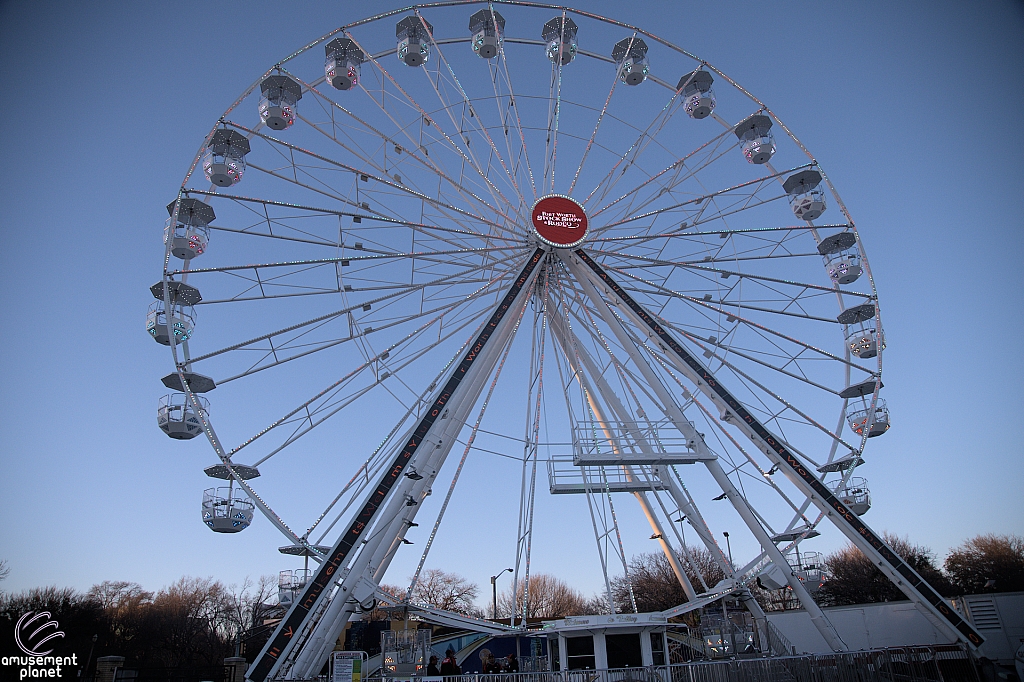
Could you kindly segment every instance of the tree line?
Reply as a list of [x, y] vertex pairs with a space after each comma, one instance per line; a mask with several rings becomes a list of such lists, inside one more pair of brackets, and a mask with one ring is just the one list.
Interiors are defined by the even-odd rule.
[[[13, 644], [15, 623], [23, 613], [48, 611], [67, 635], [56, 642], [55, 655], [92, 653], [91, 660], [104, 655], [124, 656], [126, 668], [215, 666], [239, 652], [251, 659], [260, 648], [280, 615], [276, 575], [229, 586], [211, 578], [184, 577], [155, 593], [128, 581], [103, 581], [82, 594], [71, 588], [42, 587], [15, 594], [0, 592], [0, 646], [5, 654]], [[905, 538], [884, 534], [887, 543], [944, 596], [999, 592], [1024, 591], [1024, 538], [1014, 536], [978, 535], [950, 551], [941, 564], [932, 551]], [[497, 596], [497, 618], [553, 619], [612, 611], [606, 590], [588, 597], [562, 579], [548, 574], [537, 574], [520, 577], [514, 592], [511, 583]], [[902, 600], [906, 597], [854, 546], [848, 545], [824, 557], [821, 584], [813, 596], [822, 607]], [[667, 559], [663, 553], [644, 553], [631, 558], [624, 573], [610, 580], [610, 598], [616, 612], [647, 612], [668, 609], [688, 600]], [[486, 593], [480, 606], [480, 587], [457, 573], [434, 568], [423, 572], [411, 590], [384, 583], [381, 588], [401, 601], [409, 594], [414, 602], [476, 617], [491, 617], [494, 606]], [[680, 562], [697, 592], [712, 587], [725, 577], [720, 565], [706, 548], [690, 548]], [[752, 584], [748, 587], [766, 611], [799, 607], [788, 589], [771, 591]], [[366, 620], [387, 619], [387, 611], [381, 607], [362, 615]], [[7, 563], [0, 560], [0, 582], [9, 574]]]
[[[980, 535], [967, 540], [949, 552], [940, 565], [931, 549], [887, 532], [883, 534], [887, 543], [943, 596], [1024, 591], [1024, 538], [1016, 536]], [[905, 595], [852, 543], [824, 557], [821, 567], [821, 584], [813, 586], [815, 599], [822, 607], [905, 600]], [[529, 577], [528, 597], [522, 575], [513, 596], [511, 584], [497, 596], [497, 618], [520, 617], [548, 619], [610, 612], [606, 593], [587, 596], [556, 576], [540, 574]], [[611, 600], [617, 613], [662, 611], [688, 601], [686, 595], [664, 553], [654, 552], [632, 556], [624, 573], [610, 580]], [[456, 573], [435, 569], [424, 572], [412, 592], [413, 601], [472, 616], [490, 617], [492, 609], [478, 606], [479, 586]], [[687, 547], [687, 556], [678, 556], [685, 574], [698, 593], [717, 584], [726, 576], [712, 553], [703, 547]], [[749, 588], [763, 609], [770, 611], [801, 607], [788, 588], [770, 591], [752, 583]], [[402, 600], [407, 591], [395, 586], [383, 585], [384, 589]]]
[[[950, 551], [940, 565], [934, 553], [927, 547], [885, 532], [882, 536], [890, 546], [943, 596], [948, 597], [971, 594], [1024, 591], [1024, 538], [1011, 535], [980, 535], [969, 539]], [[824, 581], [815, 599], [822, 605], [844, 605], [902, 600], [906, 598], [863, 553], [851, 545], [847, 546], [827, 556], [824, 561]]]
[[[1024, 538], [1010, 535], [980, 535], [967, 540], [949, 552], [941, 564], [930, 549], [890, 533], [882, 533], [885, 541], [944, 597], [953, 597], [969, 594], [1024, 591]], [[814, 591], [814, 599], [820, 606], [837, 606], [905, 600], [906, 596], [854, 545], [848, 545], [824, 557], [821, 567], [821, 581]], [[647, 553], [634, 556], [628, 566], [628, 581], [623, 575], [612, 581], [613, 596], [618, 611], [632, 611], [632, 600], [636, 601], [637, 611], [659, 611], [684, 603], [687, 599], [664, 553]], [[699, 593], [704, 585], [712, 586], [725, 576], [709, 551], [701, 547], [688, 551], [695, 570], [681, 555], [680, 560], [690, 581]], [[789, 589], [767, 590], [752, 583], [749, 588], [764, 610], [771, 611], [801, 607]]]
[[125, 668], [188, 668], [222, 666], [224, 658], [234, 656], [245, 634], [262, 625], [265, 615], [274, 609], [277, 597], [277, 577], [267, 576], [255, 581], [247, 579], [241, 586], [228, 586], [211, 578], [184, 577], [157, 592], [147, 591], [137, 583], [125, 581], [103, 581], [83, 593], [70, 588], [45, 587], [14, 594], [0, 592], [0, 649], [4, 654], [21, 655], [14, 647], [14, 631], [19, 617], [28, 612], [48, 612], [65, 635], [46, 644], [54, 647], [53, 655], [76, 655], [82, 667], [104, 655], [125, 656]]

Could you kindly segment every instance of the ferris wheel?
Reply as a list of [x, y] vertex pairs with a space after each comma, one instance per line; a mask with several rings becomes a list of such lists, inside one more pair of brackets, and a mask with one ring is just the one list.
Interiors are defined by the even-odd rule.
[[[415, 526], [420, 572], [433, 543], [448, 532], [507, 539], [515, 585], [527, 585], [541, 547], [537, 524], [562, 524], [597, 543], [592, 562], [606, 586], [636, 548], [659, 543], [693, 605], [737, 592], [757, 615], [747, 584], [792, 589], [830, 645], [843, 646], [813, 601], [818, 562], [800, 547], [827, 517], [894, 576], [910, 571], [859, 519], [871, 506], [867, 482], [853, 473], [867, 458], [866, 445], [890, 427], [881, 378], [884, 341], [877, 293], [855, 223], [816, 159], [766, 105], [715, 67], [652, 33], [590, 13], [538, 3], [439, 2], [389, 12], [338, 28], [272, 66], [216, 121], [167, 211], [163, 278], [154, 286], [147, 331], [171, 350], [174, 366], [158, 411], [159, 426], [173, 439], [207, 438], [218, 458], [206, 473], [225, 482], [204, 492], [201, 519], [214, 532], [238, 533], [260, 512], [285, 536], [283, 552], [313, 559], [317, 568], [291, 574], [288, 626], [305, 628], [274, 655], [273, 637], [251, 677], [317, 671], [348, 615], [367, 602]], [[728, 578], [719, 585], [692, 584], [685, 567], [692, 545], [708, 548]], [[759, 551], [734, 561], [718, 543], [726, 513], [753, 538]], [[937, 609], [927, 585], [912, 584], [917, 603]], [[645, 525], [627, 527], [628, 506]]]

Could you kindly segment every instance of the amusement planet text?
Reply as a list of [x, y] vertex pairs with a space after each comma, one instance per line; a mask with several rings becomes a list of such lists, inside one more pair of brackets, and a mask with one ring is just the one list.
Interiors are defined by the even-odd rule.
[[72, 667], [73, 670], [77, 665], [77, 653], [69, 656], [3, 656], [0, 660], [3, 666], [20, 666], [18, 680], [45, 678], [62, 678], [62, 667]]

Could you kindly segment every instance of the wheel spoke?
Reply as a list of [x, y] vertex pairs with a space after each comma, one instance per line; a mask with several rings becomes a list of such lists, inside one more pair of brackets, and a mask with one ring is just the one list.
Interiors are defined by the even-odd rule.
[[[604, 188], [595, 200], [601, 202], [625, 174], [625, 170], [630, 166], [635, 166], [638, 158], [680, 107], [673, 107], [677, 100], [678, 92], [674, 92], [669, 100], [638, 136], [626, 151], [622, 153], [599, 183], [586, 197], [583, 202], [584, 206], [592, 199], [599, 189]], [[654, 125], [658, 126], [653, 136], [649, 133]], [[625, 166], [619, 171], [620, 166], [625, 162]], [[643, 144], [646, 139], [647, 144]]]
[[[192, 364], [198, 362], [278, 336], [312, 325], [328, 320], [334, 319], [363, 308], [368, 304], [378, 304], [391, 299], [424, 289], [431, 284], [435, 285], [469, 273], [478, 268], [473, 268], [442, 277], [432, 282], [415, 285], [411, 285], [404, 290], [372, 299], [364, 302], [349, 306], [261, 335], [257, 337], [216, 350], [191, 359]], [[505, 271], [504, 276], [508, 275], [510, 271]]]
[[[299, 427], [280, 444], [257, 461], [258, 466], [280, 452], [297, 440], [325, 422], [360, 397], [373, 389], [376, 384], [370, 384], [357, 389], [354, 393], [340, 398], [336, 397], [337, 392], [350, 381], [372, 366], [372, 361], [361, 365], [288, 413], [232, 450], [232, 454], [251, 444], [274, 429], [288, 423], [297, 415], [318, 401], [322, 401], [323, 405], [317, 409], [318, 418], [315, 422], [311, 414], [299, 422]], [[396, 366], [396, 371], [412, 364], [429, 351], [457, 335], [486, 314], [488, 310], [482, 310], [448, 329], [445, 336], [411, 355], [402, 365]], [[459, 348], [459, 354], [465, 349], [465, 345]]]
[[[502, 205], [511, 208], [512, 204], [500, 191], [480, 168], [473, 157], [464, 152], [460, 144], [456, 144], [453, 139], [436, 125], [434, 126], [447, 143], [448, 147], [469, 164], [476, 172], [487, 187], [492, 196], [494, 203], [488, 208], [501, 216], [510, 224], [514, 226], [515, 222], [507, 212], [498, 206]], [[408, 102], [417, 112], [419, 116], [429, 119], [429, 114], [426, 109], [416, 102], [398, 82], [381, 64], [377, 59], [371, 57], [371, 61], [381, 74], [405, 97]], [[390, 113], [381, 107], [382, 113], [391, 118]], [[361, 83], [360, 88], [369, 96], [370, 94]], [[359, 43], [348, 33], [347, 35], [359, 47]], [[370, 95], [370, 100], [376, 103], [375, 99]], [[457, 125], [452, 117], [453, 125]], [[403, 128], [396, 123], [396, 127]], [[410, 142], [414, 143], [410, 136]]]
[[[409, 157], [417, 162], [421, 168], [440, 178], [454, 188], [461, 197], [479, 207], [492, 211], [492, 205], [457, 181], [442, 169], [426, 155], [421, 158], [418, 150], [426, 150], [425, 146], [417, 143], [410, 149], [405, 149]], [[385, 143], [398, 145], [394, 138], [388, 136], [374, 127], [369, 125], [343, 107], [324, 97], [318, 90], [310, 89], [318, 95], [319, 100], [327, 102], [331, 105], [333, 114], [335, 108], [350, 116]], [[456, 209], [449, 204], [436, 204], [445, 216], [461, 225], [460, 218], [450, 215], [447, 211], [454, 210], [477, 221], [478, 215], [464, 210]], [[387, 176], [387, 170], [366, 153], [354, 154], [379, 173], [374, 180]], [[313, 129], [348, 151], [346, 146], [341, 144], [334, 135], [330, 135], [318, 125], [303, 118]], [[399, 128], [402, 134], [410, 143], [414, 143], [405, 126], [400, 126], [390, 115], [388, 119]], [[332, 126], [338, 127], [332, 119]], [[417, 192], [426, 196], [425, 192]], [[391, 181], [384, 181], [386, 185]]]
[[[588, 156], [591, 150], [610, 103], [618, 81], [617, 75], [613, 78], [612, 83], [591, 134], [575, 172], [567, 194], [571, 195]], [[637, 38], [635, 32], [633, 38]], [[555, 186], [552, 179], [552, 187]]]
[[[508, 65], [503, 42], [500, 45], [497, 64], [492, 73], [492, 87], [499, 113], [504, 118], [505, 138], [510, 161], [514, 156], [508, 134], [508, 113], [514, 113], [515, 126], [519, 139], [520, 148], [527, 170], [532, 195], [535, 201], [538, 196], [533, 170], [531, 165], [523, 127], [518, 108], [515, 103], [516, 91], [512, 84], [511, 76], [508, 70]], [[507, 88], [510, 100], [508, 109], [503, 116], [501, 111], [501, 96], [498, 92], [498, 74], [504, 75], [504, 82]]]
[[[431, 32], [427, 31], [430, 36], [440, 61], [444, 64], [462, 99], [464, 106], [469, 108], [471, 112], [471, 123], [487, 142], [490, 149], [498, 160], [509, 183], [519, 199], [518, 210], [521, 216], [527, 202], [505, 160], [480, 120], [475, 114], [472, 103], [449, 62], [445, 57], [440, 45], [435, 42]], [[451, 106], [442, 95], [435, 82], [431, 81], [434, 91], [445, 110], [451, 113]], [[478, 172], [482, 172], [480, 165], [468, 144], [466, 151], [473, 160]], [[427, 25], [417, 11], [425, 30]], [[454, 118], [452, 118], [453, 126], [455, 123]]]
[[[448, 211], [454, 212], [473, 219], [474, 222], [481, 222], [496, 229], [505, 229], [501, 224], [483, 219], [478, 215], [445, 203], [437, 201], [424, 194], [416, 192], [409, 188], [383, 177], [373, 177], [374, 181], [398, 192], [404, 193]], [[342, 170], [350, 172], [354, 177], [366, 173], [358, 168], [332, 160], [322, 155], [316, 154], [267, 135], [262, 134], [235, 123], [231, 123], [232, 127], [257, 135], [273, 145], [282, 147], [292, 153], [299, 153], [323, 162]], [[357, 202], [328, 192], [324, 190], [315, 190], [325, 194], [343, 203], [351, 205], [356, 208], [361, 208]], [[249, 165], [274, 176], [284, 179], [288, 178], [268, 169], [264, 169], [251, 164]], [[381, 215], [380, 218], [387, 220], [389, 216]], [[402, 221], [392, 217], [393, 223]], [[315, 188], [307, 186], [310, 190]]]
[[[638, 214], [628, 215], [609, 223], [594, 231], [595, 237], [610, 229], [648, 218], [655, 217], [668, 212], [676, 211], [688, 206], [702, 206], [720, 196], [735, 192], [750, 187], [762, 188], [783, 175], [807, 168], [811, 164], [804, 164], [779, 174], [773, 174], [747, 181], [725, 188], [709, 192], [704, 192], [699, 196], [661, 208]], [[676, 169], [683, 167], [686, 157], [661, 171], [648, 179], [629, 192], [593, 213], [591, 217], [596, 216], [637, 192], [656, 180], [662, 175]], [[690, 171], [686, 178], [696, 173], [701, 168], [697, 168]]]

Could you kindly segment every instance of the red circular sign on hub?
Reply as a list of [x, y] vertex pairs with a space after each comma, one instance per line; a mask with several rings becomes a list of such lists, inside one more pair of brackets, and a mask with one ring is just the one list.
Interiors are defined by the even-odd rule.
[[582, 206], [574, 200], [564, 195], [552, 194], [540, 198], [534, 205], [532, 211], [532, 220], [534, 232], [543, 243], [558, 248], [570, 248], [583, 243], [588, 231], [588, 219]]

